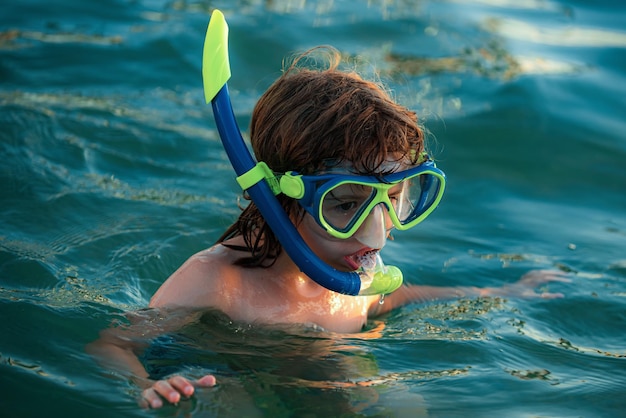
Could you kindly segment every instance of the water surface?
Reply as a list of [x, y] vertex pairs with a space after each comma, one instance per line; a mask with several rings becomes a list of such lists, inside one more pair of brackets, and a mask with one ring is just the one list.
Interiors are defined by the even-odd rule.
[[[0, 343], [0, 406], [7, 416], [407, 416], [608, 417], [624, 415], [626, 387], [626, 256], [625, 185], [626, 5], [616, 1], [194, 1], [11, 1], [3, 6], [0, 28], [0, 312], [3, 325]], [[397, 235], [384, 251], [385, 262], [401, 267], [408, 282], [447, 286], [502, 286], [537, 268], [568, 272], [572, 283], [549, 284], [544, 290], [564, 293], [563, 299], [467, 299], [410, 305], [372, 322], [361, 334], [341, 335], [310, 329], [272, 329], [232, 323], [215, 313], [205, 313], [183, 330], [157, 339], [143, 357], [155, 374], [182, 371], [191, 375], [214, 371], [221, 385], [177, 406], [146, 412], [136, 406], [137, 387], [99, 367], [83, 350], [110, 323], [125, 320], [124, 312], [145, 308], [152, 293], [190, 255], [211, 245], [236, 216], [239, 191], [203, 96], [200, 72], [202, 44], [210, 12], [220, 7], [230, 24], [231, 95], [240, 125], [246, 130], [255, 101], [280, 73], [282, 58], [319, 44], [335, 45], [365, 76], [381, 78], [399, 102], [416, 110], [429, 132], [430, 149], [448, 176], [448, 189], [439, 209], [417, 228]]]

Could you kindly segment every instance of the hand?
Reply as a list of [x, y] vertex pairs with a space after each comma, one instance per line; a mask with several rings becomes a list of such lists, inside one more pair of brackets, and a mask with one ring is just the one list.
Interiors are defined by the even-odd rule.
[[565, 277], [565, 273], [559, 270], [533, 270], [521, 277], [520, 280], [512, 284], [508, 284], [499, 288], [483, 288], [480, 292], [480, 296], [499, 296], [510, 297], [533, 298], [538, 297], [548, 299], [561, 298], [565, 296], [561, 293], [537, 292], [534, 290], [541, 285], [552, 282], [557, 282], [568, 283], [572, 281]]
[[195, 393], [195, 387], [211, 387], [215, 385], [216, 381], [215, 377], [211, 375], [207, 375], [193, 382], [183, 376], [175, 375], [163, 380], [156, 381], [149, 387], [142, 392], [142, 396], [138, 404], [145, 408], [159, 408], [163, 406], [163, 399], [170, 403], [175, 404], [179, 402], [182, 398], [189, 398]]

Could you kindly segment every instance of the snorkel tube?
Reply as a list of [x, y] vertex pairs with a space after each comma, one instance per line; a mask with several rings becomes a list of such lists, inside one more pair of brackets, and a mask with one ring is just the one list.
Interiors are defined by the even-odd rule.
[[272, 172], [263, 162], [257, 163], [252, 156], [246, 145], [236, 121], [229, 94], [227, 83], [231, 75], [228, 52], [228, 26], [222, 13], [218, 10], [213, 10], [209, 23], [204, 44], [202, 70], [205, 98], [207, 103], [211, 102], [216, 125], [224, 148], [237, 175], [237, 180], [253, 201], [288, 255], [301, 270], [305, 274], [320, 285], [332, 291], [349, 295], [371, 295], [391, 293], [402, 284], [402, 274], [398, 268], [393, 266], [384, 266], [378, 255], [374, 267], [358, 272], [343, 272], [333, 268], [321, 260], [306, 244], [283, 209], [268, 182], [276, 181]]

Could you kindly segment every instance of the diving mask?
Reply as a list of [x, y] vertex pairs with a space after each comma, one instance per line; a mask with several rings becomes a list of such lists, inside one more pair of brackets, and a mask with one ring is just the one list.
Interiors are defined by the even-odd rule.
[[281, 193], [298, 200], [299, 204], [331, 235], [337, 238], [345, 239], [354, 235], [368, 218], [373, 209], [380, 205], [384, 206], [394, 227], [399, 230], [408, 230], [423, 221], [439, 204], [445, 188], [445, 174], [437, 168], [432, 160], [427, 159], [423, 163], [411, 168], [382, 176], [369, 176], [333, 173], [314, 175], [301, 175], [295, 172], [288, 172], [280, 177], [279, 186]]

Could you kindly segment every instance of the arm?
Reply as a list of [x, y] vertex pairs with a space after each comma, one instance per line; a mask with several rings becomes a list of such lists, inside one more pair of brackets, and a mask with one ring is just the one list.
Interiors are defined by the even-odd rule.
[[564, 297], [561, 293], [536, 292], [535, 287], [551, 282], [570, 282], [562, 271], [548, 270], [535, 270], [526, 274], [517, 282], [499, 287], [487, 287], [483, 288], [472, 286], [446, 287], [413, 285], [405, 285], [390, 295], [386, 296], [382, 305], [375, 303], [370, 307], [370, 314], [374, 316], [386, 313], [396, 308], [407, 304], [439, 300], [462, 298], [487, 297], [493, 296], [522, 298], [537, 297], [548, 299]]
[[208, 271], [210, 264], [197, 255], [191, 258], [168, 279], [154, 295], [150, 304], [151, 309], [126, 314], [131, 324], [127, 326], [112, 327], [102, 331], [99, 339], [87, 345], [86, 350], [97, 359], [100, 364], [127, 377], [143, 389], [140, 405], [157, 409], [163, 405], [163, 399], [170, 403], [177, 403], [184, 397], [192, 396], [196, 386], [204, 387], [216, 385], [215, 376], [207, 375], [194, 381], [178, 375], [171, 376], [162, 380], [151, 380], [145, 368], [138, 358], [138, 354], [148, 345], [150, 340], [160, 335], [177, 330], [196, 319], [201, 310], [212, 307], [210, 294], [216, 291], [213, 287], [217, 281]]
[[176, 375], [157, 381], [150, 379], [148, 373], [138, 357], [142, 350], [148, 346], [150, 340], [162, 334], [174, 331], [197, 318], [198, 312], [191, 311], [183, 313], [166, 310], [154, 309], [127, 314], [132, 323], [127, 326], [112, 327], [101, 331], [100, 338], [86, 346], [86, 351], [97, 359], [102, 366], [115, 371], [128, 378], [143, 390], [140, 404], [145, 407], [158, 408], [163, 405], [162, 398], [171, 403], [178, 403], [182, 397], [192, 396], [196, 386], [204, 387], [213, 386], [216, 382], [214, 376], [207, 375], [195, 381]]

